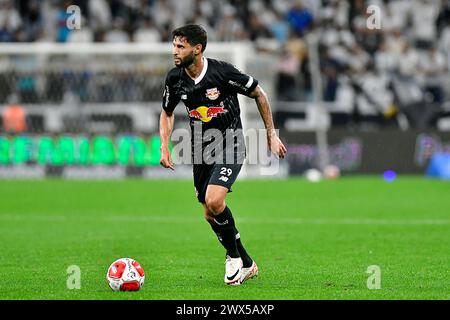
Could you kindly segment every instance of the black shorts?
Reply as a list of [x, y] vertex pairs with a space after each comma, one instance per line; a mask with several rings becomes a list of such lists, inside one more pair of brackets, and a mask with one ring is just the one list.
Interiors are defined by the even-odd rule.
[[225, 187], [230, 191], [227, 192], [232, 192], [231, 187], [237, 178], [242, 166], [242, 163], [236, 163], [232, 164], [194, 164], [193, 169], [194, 185], [197, 196], [199, 202], [205, 203], [206, 192], [208, 185], [219, 185]]

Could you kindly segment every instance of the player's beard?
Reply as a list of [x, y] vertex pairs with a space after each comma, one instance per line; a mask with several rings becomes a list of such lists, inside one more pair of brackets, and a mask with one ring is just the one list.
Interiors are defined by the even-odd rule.
[[194, 63], [195, 57], [194, 52], [192, 52], [183, 59], [179, 58], [180, 59], [180, 63], [176, 65], [177, 67], [182, 68], [186, 68], [190, 66], [190, 65]]

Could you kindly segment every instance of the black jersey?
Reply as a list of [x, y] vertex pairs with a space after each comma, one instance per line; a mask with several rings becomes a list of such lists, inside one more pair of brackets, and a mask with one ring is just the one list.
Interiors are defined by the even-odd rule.
[[[224, 134], [227, 129], [241, 129], [242, 125], [240, 117], [240, 109], [237, 94], [242, 94], [248, 96], [258, 86], [258, 81], [252, 77], [241, 72], [229, 63], [208, 58], [203, 58], [204, 66], [202, 72], [195, 81], [187, 75], [185, 69], [176, 67], [169, 71], [166, 78], [165, 87], [162, 104], [164, 110], [171, 112], [175, 109], [180, 100], [185, 104], [190, 121], [191, 129], [193, 129], [195, 123], [201, 123], [203, 132], [208, 129], [213, 128], [218, 129]], [[206, 145], [202, 143], [203, 147]]]

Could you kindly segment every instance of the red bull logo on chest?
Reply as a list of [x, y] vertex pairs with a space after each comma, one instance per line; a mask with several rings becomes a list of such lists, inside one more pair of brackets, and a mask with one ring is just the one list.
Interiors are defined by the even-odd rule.
[[207, 89], [206, 92], [206, 97], [207, 97], [211, 100], [215, 100], [219, 97], [220, 93], [220, 91], [216, 88], [210, 88], [212, 89]]
[[203, 122], [207, 122], [211, 121], [211, 119], [218, 116], [218, 114], [224, 113], [228, 112], [227, 111], [222, 104], [221, 106], [213, 106], [211, 107], [201, 106], [195, 109], [188, 111], [189, 117], [198, 119], [202, 121]]

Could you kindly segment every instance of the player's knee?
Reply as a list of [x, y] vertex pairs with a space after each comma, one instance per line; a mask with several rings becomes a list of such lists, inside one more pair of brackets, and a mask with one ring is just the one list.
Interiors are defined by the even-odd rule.
[[222, 199], [217, 197], [211, 196], [207, 196], [206, 199], [206, 205], [209, 211], [214, 215], [216, 215], [222, 213], [225, 208], [225, 201]]

